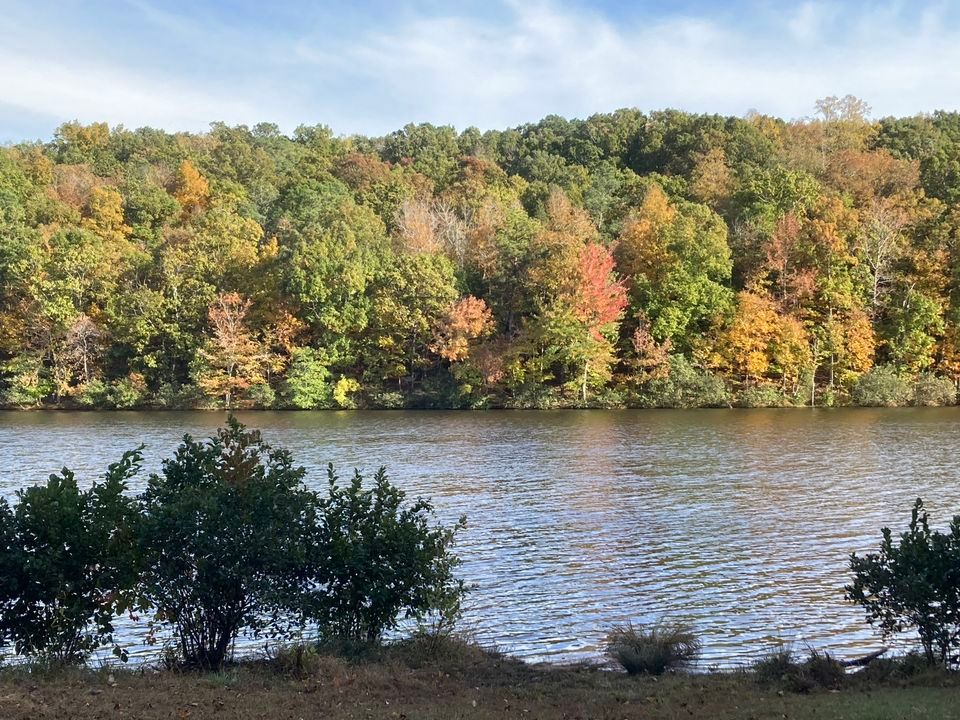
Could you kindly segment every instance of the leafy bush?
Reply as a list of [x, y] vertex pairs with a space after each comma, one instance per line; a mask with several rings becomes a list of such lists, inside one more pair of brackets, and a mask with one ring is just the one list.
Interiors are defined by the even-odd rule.
[[956, 388], [953, 381], [947, 378], [923, 373], [914, 384], [912, 404], [916, 406], [946, 406], [955, 404], [957, 395]]
[[79, 405], [92, 408], [125, 409], [134, 407], [141, 402], [145, 392], [141, 376], [133, 376], [119, 379], [109, 384], [99, 379], [94, 379], [76, 389], [75, 394], [75, 399]]
[[[311, 619], [319, 622], [324, 639], [369, 646], [404, 619], [432, 620], [435, 637], [446, 636], [459, 616], [465, 585], [452, 574], [459, 562], [450, 550], [463, 519], [450, 529], [433, 523], [432, 505], [421, 499], [407, 505], [404, 493], [390, 484], [382, 468], [368, 490], [358, 472], [350, 485], [341, 488], [331, 466], [328, 493], [323, 497], [303, 486], [304, 468], [294, 467], [287, 451], [273, 449], [231, 417], [227, 426], [205, 443], [186, 438], [172, 459], [164, 461], [161, 474], [150, 475], [146, 491], [134, 500], [123, 495], [127, 482], [141, 466], [139, 449], [110, 467], [103, 482], [82, 493], [69, 469], [51, 477], [46, 485], [21, 491], [15, 509], [0, 498], [0, 645], [13, 643], [18, 653], [61, 662], [78, 663], [112, 639], [114, 615], [136, 608], [153, 610], [149, 642], [162, 627], [171, 630], [175, 645], [166, 649], [168, 661], [206, 668], [221, 668], [240, 632], [288, 640]], [[310, 660], [298, 655], [298, 668]]]
[[0, 403], [21, 407], [35, 407], [41, 405], [44, 398], [52, 394], [55, 390], [55, 384], [47, 377], [43, 364], [42, 358], [28, 355], [19, 355], [0, 367], [1, 378], [6, 387], [0, 394]]
[[297, 409], [314, 409], [330, 407], [332, 399], [332, 390], [330, 384], [330, 373], [327, 367], [325, 357], [320, 351], [309, 347], [302, 347], [293, 349], [291, 356], [291, 362], [284, 385], [282, 395], [287, 404]]
[[132, 374], [129, 376], [118, 380], [114, 382], [110, 390], [110, 400], [111, 406], [117, 409], [127, 409], [135, 407], [143, 402], [146, 392], [146, 387], [142, 375]]
[[370, 403], [373, 407], [385, 409], [403, 409], [406, 405], [406, 398], [402, 393], [394, 391], [386, 391], [373, 394], [370, 399]]
[[783, 407], [784, 403], [784, 399], [780, 388], [773, 385], [760, 385], [745, 389], [739, 396], [739, 405], [743, 407], [752, 408]]
[[846, 587], [847, 598], [865, 608], [867, 621], [878, 625], [885, 638], [912, 628], [916, 630], [926, 659], [931, 664], [948, 665], [960, 644], [960, 515], [954, 517], [947, 532], [931, 531], [922, 500], [918, 499], [913, 507], [910, 525], [895, 545], [890, 528], [883, 528], [879, 552], [859, 557], [854, 553], [850, 560], [855, 582]]
[[[136, 575], [133, 553], [134, 502], [123, 495], [128, 480], [138, 471], [141, 461], [140, 451], [133, 451], [109, 467], [102, 482], [85, 491], [79, 490], [74, 474], [64, 467], [60, 475], [51, 475], [47, 483], [17, 492], [18, 502], [14, 510], [0, 500], [0, 641], [12, 642], [17, 653], [63, 664], [81, 662], [93, 651], [112, 641], [114, 617], [133, 607]], [[115, 648], [115, 653], [124, 658], [122, 650]]]
[[639, 404], [646, 407], [685, 408], [708, 407], [724, 407], [730, 405], [730, 397], [723, 380], [710, 372], [698, 369], [683, 356], [673, 354], [670, 358], [670, 372], [668, 377], [650, 381], [640, 393]]
[[257, 431], [248, 431], [231, 416], [228, 426], [204, 444], [186, 437], [173, 459], [164, 461], [162, 475], [152, 475], [141, 500], [142, 512], [139, 540], [142, 562], [142, 597], [155, 613], [155, 622], [173, 629], [181, 662], [206, 668], [221, 668], [236, 637], [242, 631], [283, 635], [298, 622], [295, 616], [310, 578], [310, 550], [317, 523], [315, 495], [302, 486], [303, 469], [294, 467], [289, 453], [266, 446]]
[[202, 401], [202, 395], [196, 387], [192, 385], [184, 385], [176, 386], [169, 383], [162, 383], [155, 394], [155, 402], [157, 406], [168, 409], [188, 408], [198, 406]]
[[852, 394], [852, 398], [855, 404], [861, 406], [892, 407], [898, 407], [908, 405], [912, 396], [910, 384], [898, 374], [892, 366], [877, 366], [859, 378]]
[[562, 398], [556, 388], [546, 385], [542, 385], [532, 382], [527, 382], [514, 388], [512, 397], [504, 405], [513, 409], [537, 409], [542, 410], [555, 409], [563, 406]]
[[435, 612], [454, 617], [459, 614], [461, 598], [465, 590], [463, 582], [454, 578], [453, 571], [460, 562], [451, 550], [457, 531], [466, 526], [464, 517], [451, 528], [431, 524], [434, 510], [428, 501], [420, 499], [404, 507], [405, 494], [389, 482], [384, 469], [378, 470], [369, 489], [363, 488], [363, 476], [356, 470], [350, 484], [341, 486], [332, 465], [328, 469], [328, 496], [321, 501], [322, 521], [317, 540], [324, 560], [318, 564], [312, 614], [326, 635], [348, 640], [377, 641], [386, 630], [395, 628], [400, 618], [421, 619]]
[[272, 387], [267, 383], [258, 383], [250, 387], [246, 393], [247, 397], [253, 405], [258, 408], [272, 408], [276, 401], [276, 393]]
[[606, 653], [630, 674], [662, 675], [669, 670], [683, 669], [695, 663], [700, 654], [701, 644], [691, 628], [682, 624], [656, 624], [644, 627], [630, 624], [615, 626], [608, 635], [606, 641]]
[[78, 404], [84, 407], [108, 407], [109, 389], [107, 384], [99, 379], [94, 379], [75, 389], [74, 398]]

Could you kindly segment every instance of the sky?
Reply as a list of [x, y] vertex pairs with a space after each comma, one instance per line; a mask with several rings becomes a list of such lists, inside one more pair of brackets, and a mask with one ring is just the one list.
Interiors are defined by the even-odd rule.
[[59, 124], [71, 120], [202, 132], [213, 120], [236, 124], [276, 123], [287, 133], [299, 125], [328, 124], [336, 134], [384, 134], [413, 121], [492, 130], [534, 121], [552, 113], [575, 118], [631, 106], [646, 111], [667, 108], [737, 115], [753, 110], [790, 119], [812, 115], [816, 98], [852, 93], [870, 103], [875, 117], [960, 109], [960, 2], [906, 1], [648, 0], [497, 0], [467, 1], [361, 0], [338, 3], [317, 0], [0, 0], [0, 143], [49, 138]]

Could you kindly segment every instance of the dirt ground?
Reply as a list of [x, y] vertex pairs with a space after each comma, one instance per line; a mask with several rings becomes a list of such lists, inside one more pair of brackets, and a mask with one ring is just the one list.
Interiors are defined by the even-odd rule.
[[953, 674], [942, 673], [907, 681], [870, 682], [854, 679], [839, 689], [817, 689], [801, 693], [762, 683], [748, 673], [637, 677], [593, 668], [532, 666], [479, 652], [436, 657], [422, 663], [419, 658], [386, 658], [359, 663], [328, 656], [313, 657], [302, 668], [281, 668], [267, 664], [238, 666], [213, 674], [161, 671], [64, 670], [41, 672], [12, 667], [0, 672], [0, 720], [125, 718], [203, 720], [351, 718], [448, 720], [504, 718], [581, 719], [666, 719], [709, 718], [886, 720], [891, 719], [960, 718], [960, 684]]

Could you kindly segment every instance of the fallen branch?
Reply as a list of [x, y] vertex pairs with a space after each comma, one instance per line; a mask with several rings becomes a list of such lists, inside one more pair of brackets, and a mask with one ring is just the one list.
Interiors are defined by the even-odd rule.
[[861, 657], [852, 659], [839, 661], [841, 666], [848, 667], [860, 667], [865, 666], [874, 660], [880, 657], [887, 652], [891, 648], [885, 647], [877, 651], [873, 652]]

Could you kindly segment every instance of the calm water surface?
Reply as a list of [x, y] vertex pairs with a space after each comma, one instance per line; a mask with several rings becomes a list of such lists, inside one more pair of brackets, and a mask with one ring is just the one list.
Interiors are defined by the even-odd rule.
[[[705, 664], [735, 665], [768, 648], [775, 638], [827, 649], [842, 656], [876, 648], [879, 644], [857, 610], [842, 601], [849, 552], [874, 549], [882, 525], [906, 526], [913, 499], [923, 495], [938, 525], [960, 510], [960, 409], [855, 410], [732, 410], [670, 411], [245, 413], [240, 420], [262, 429], [268, 442], [287, 447], [310, 471], [309, 482], [319, 487], [331, 460], [346, 474], [355, 466], [369, 472], [385, 464], [392, 480], [411, 493], [432, 497], [445, 521], [467, 513], [469, 526], [461, 538], [462, 574], [474, 586], [464, 623], [483, 641], [532, 660], [594, 657], [606, 629], [615, 622], [686, 619], [703, 633]], [[205, 438], [224, 419], [222, 413], [0, 413], [0, 496], [69, 465], [88, 484], [125, 450], [146, 443], [147, 470], [156, 470], [185, 432]], [[133, 644], [141, 639], [143, 629], [127, 626], [122, 633]]]

